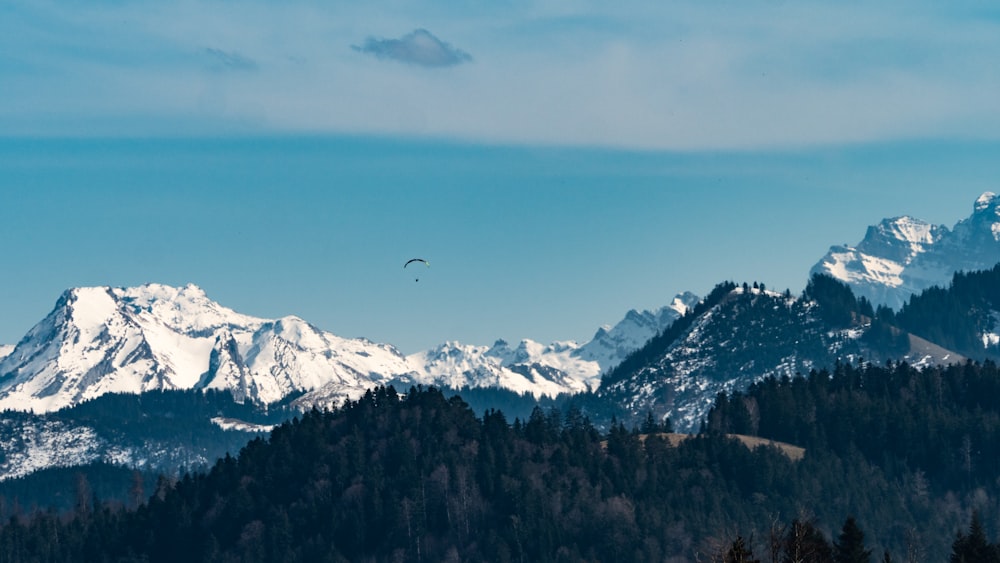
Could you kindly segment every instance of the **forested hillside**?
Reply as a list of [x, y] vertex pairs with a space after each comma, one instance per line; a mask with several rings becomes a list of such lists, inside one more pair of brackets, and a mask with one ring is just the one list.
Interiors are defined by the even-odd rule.
[[[599, 433], [579, 411], [535, 410], [524, 422], [491, 410], [479, 419], [460, 397], [447, 398], [436, 389], [411, 389], [404, 398], [383, 387], [333, 412], [312, 411], [247, 445], [237, 457], [227, 456], [205, 474], [187, 475], [174, 484], [161, 480], [149, 502], [133, 511], [120, 504], [84, 503], [68, 518], [51, 512], [13, 518], [0, 529], [0, 560], [7, 561], [576, 561], [688, 561], [737, 553], [767, 561], [804, 548], [832, 557], [849, 540], [879, 555], [886, 549], [899, 561], [910, 551], [931, 562], [945, 559], [959, 530], [966, 530], [975, 507], [990, 531], [996, 521], [996, 484], [990, 477], [996, 420], [987, 379], [1000, 375], [993, 365], [972, 365], [920, 375], [904, 365], [887, 368], [842, 366], [838, 371], [756, 385], [747, 395], [720, 396], [706, 432], [672, 447], [652, 420], [641, 432], [616, 423], [607, 434]], [[755, 431], [807, 446], [806, 457], [797, 463], [769, 446], [751, 450], [721, 431]], [[908, 425], [917, 415], [898, 417], [900, 428], [866, 431], [873, 419], [907, 407], [928, 415], [934, 425], [910, 430]], [[925, 440], [937, 455], [914, 443], [921, 434], [940, 439]], [[788, 432], [778, 434], [776, 418], [789, 417]], [[887, 453], [880, 459], [873, 451], [877, 442]]]
[[890, 310], [880, 309], [880, 316], [906, 330], [971, 358], [1000, 358], [1000, 340], [983, 339], [985, 335], [999, 333], [997, 318], [1000, 313], [1000, 265], [989, 270], [956, 273], [947, 288], [932, 287], [913, 297], [894, 316]]
[[[185, 470], [206, 469], [227, 452], [235, 453], [251, 439], [296, 413], [276, 404], [266, 410], [250, 403], [239, 404], [228, 392], [185, 390], [147, 392], [143, 394], [108, 394], [53, 413], [36, 414], [14, 411], [0, 412], [0, 484], [11, 478], [25, 477], [36, 470], [92, 464], [112, 464], [157, 473], [176, 474]], [[18, 487], [21, 504], [43, 503], [51, 492], [26, 486]], [[71, 480], [61, 488], [68, 491], [74, 486]], [[127, 479], [118, 487], [124, 490], [128, 485]], [[5, 487], [0, 485], [0, 495]]]
[[[818, 513], [833, 516], [846, 510], [861, 516], [876, 534], [889, 538], [901, 532], [922, 539], [924, 549], [940, 558], [941, 538], [933, 539], [936, 530], [954, 529], [976, 509], [989, 530], [996, 530], [1000, 520], [1000, 482], [995, 478], [1000, 472], [1000, 369], [990, 361], [917, 369], [902, 362], [885, 366], [840, 364], [830, 371], [814, 371], [806, 377], [776, 379], [771, 377], [750, 387], [746, 392], [719, 396], [707, 420], [708, 433], [740, 433], [793, 443], [806, 448], [809, 457], [826, 458], [829, 464], [817, 467], [817, 482], [827, 482], [826, 473], [859, 470], [857, 474], [843, 481], [824, 503], [816, 508]], [[881, 488], [887, 497], [871, 496]]]

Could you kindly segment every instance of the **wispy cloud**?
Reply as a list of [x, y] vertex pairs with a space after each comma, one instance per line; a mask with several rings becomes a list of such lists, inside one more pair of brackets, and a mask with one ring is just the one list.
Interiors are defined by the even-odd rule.
[[[443, 7], [434, 1], [356, 3], [248, 0], [237, 10], [223, 0], [180, 0], [79, 3], [68, 0], [13, 0], [0, 19], [0, 128], [7, 134], [92, 131], [156, 134], [164, 124], [197, 124], [197, 133], [228, 125], [268, 132], [351, 133], [445, 137], [487, 142], [596, 145], [671, 149], [768, 148], [926, 138], [1000, 138], [1000, 22], [994, 14], [921, 0], [848, 6], [816, 0], [719, 4], [687, 1], [630, 0], [627, 11], [594, 1], [531, 0]], [[366, 37], [375, 29], [415, 29], [395, 38]], [[462, 72], [423, 72], [460, 65]], [[380, 59], [404, 64], [372, 64]]]
[[471, 61], [472, 57], [467, 53], [444, 42], [425, 29], [418, 29], [398, 39], [376, 39], [370, 36], [361, 46], [353, 45], [353, 49], [360, 52], [373, 55], [381, 59], [390, 59], [406, 63], [427, 67], [441, 67], [452, 66]]
[[202, 51], [208, 56], [210, 68], [215, 71], [254, 71], [258, 70], [258, 65], [254, 60], [236, 52], [230, 52], [215, 48], [206, 48]]

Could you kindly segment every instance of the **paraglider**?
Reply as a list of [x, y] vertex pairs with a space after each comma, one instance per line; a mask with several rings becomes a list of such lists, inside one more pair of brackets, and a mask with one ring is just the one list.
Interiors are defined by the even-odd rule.
[[[430, 266], [428, 261], [424, 259], [420, 258], [412, 258], [402, 265], [404, 269], [412, 263], [419, 262], [423, 263], [426, 267]], [[415, 278], [415, 282], [419, 282], [419, 278]]]

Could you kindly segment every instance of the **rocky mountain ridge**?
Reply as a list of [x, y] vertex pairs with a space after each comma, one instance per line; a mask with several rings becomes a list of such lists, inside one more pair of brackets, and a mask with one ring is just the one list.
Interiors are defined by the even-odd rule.
[[903, 334], [908, 340], [904, 347], [892, 348], [872, 337], [873, 319], [855, 313], [847, 323], [832, 322], [823, 315], [821, 296], [784, 294], [728, 282], [718, 286], [696, 309], [696, 314], [677, 323], [666, 333], [650, 341], [635, 353], [638, 361], [631, 359], [605, 377], [597, 394], [622, 408], [630, 419], [641, 420], [647, 411], [659, 418], [669, 417], [676, 429], [683, 432], [695, 432], [719, 393], [745, 389], [755, 382], [768, 377], [792, 377], [817, 369], [830, 368], [838, 362], [860, 362], [906, 361], [916, 366], [947, 363], [965, 359], [953, 352]]
[[833, 246], [821, 260], [811, 269], [811, 273], [827, 274], [849, 285], [858, 296], [864, 296], [876, 305], [884, 305], [897, 310], [912, 296], [932, 286], [947, 286], [955, 272], [986, 270], [1000, 262], [1000, 195], [986, 191], [974, 202], [972, 215], [958, 222], [952, 229], [906, 216], [885, 219], [876, 225], [869, 227], [862, 241], [855, 246], [843, 245]]
[[391, 345], [338, 337], [294, 316], [271, 320], [242, 315], [213, 301], [197, 286], [173, 287], [151, 283], [134, 288], [91, 287], [67, 290], [58, 300], [53, 311], [0, 358], [0, 409], [50, 412], [110, 393], [139, 393], [156, 390], [196, 389], [229, 391], [236, 400], [270, 405], [295, 394], [299, 407], [336, 406], [378, 384], [420, 384], [450, 387], [498, 387], [521, 393], [553, 396], [597, 389], [601, 373], [617, 364], [622, 358], [679, 317], [698, 298], [691, 294], [679, 295], [671, 305], [655, 311], [630, 311], [618, 325], [599, 329], [592, 340], [582, 346], [570, 341], [544, 345], [525, 339], [513, 347], [501, 340], [488, 347], [451, 342], [406, 357]]

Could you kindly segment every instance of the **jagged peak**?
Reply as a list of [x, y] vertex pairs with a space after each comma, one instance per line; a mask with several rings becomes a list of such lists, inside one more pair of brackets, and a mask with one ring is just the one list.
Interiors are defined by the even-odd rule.
[[517, 349], [525, 349], [531, 346], [536, 346], [540, 344], [535, 341], [530, 339], [525, 338], [520, 340]]
[[125, 301], [136, 305], [147, 306], [156, 302], [185, 302], [213, 303], [199, 286], [190, 283], [184, 286], [178, 287], [156, 283], [147, 283], [138, 286], [126, 287], [98, 286], [82, 286], [66, 289], [61, 295], [57, 306], [70, 302], [91, 299], [103, 299], [108, 296], [117, 301]]
[[[1000, 241], [1000, 196], [992, 192], [984, 192], [976, 201], [973, 214], [968, 218], [961, 221], [955, 227], [956, 232], [960, 233], [960, 237], [976, 237], [985, 236], [986, 240]], [[982, 267], [989, 267], [989, 264], [981, 264]]]
[[108, 296], [114, 297], [113, 289], [108, 286], [83, 286], [66, 289], [62, 294], [59, 301], [73, 302], [93, 298], [104, 298]]
[[974, 213], [981, 213], [990, 209], [991, 208], [995, 209], [1000, 199], [994, 192], [987, 191], [980, 195], [977, 199], [974, 206]]
[[149, 282], [141, 285], [129, 287], [107, 288], [112, 293], [122, 299], [139, 303], [150, 303], [160, 301], [176, 302], [181, 301], [189, 301], [193, 302], [210, 301], [204, 290], [193, 283], [189, 283], [183, 286], [174, 286], [153, 282]]
[[597, 340], [609, 334], [612, 329], [611, 325], [605, 324], [598, 328], [593, 337], [592, 340]]
[[630, 320], [636, 322], [640, 321], [644, 318], [643, 314], [638, 311], [638, 310], [633, 308], [628, 311], [625, 316], [625, 319]]
[[672, 309], [681, 315], [685, 314], [696, 305], [700, 300], [699, 296], [690, 291], [686, 291], [679, 294], [675, 295], [671, 303], [667, 308]]
[[438, 350], [457, 349], [462, 349], [468, 346], [456, 340], [446, 340], [446, 341], [434, 348]]
[[935, 243], [949, 229], [942, 225], [937, 225], [905, 215], [896, 217], [884, 219], [877, 225], [869, 227], [864, 239], [858, 247], [863, 247], [876, 242], [888, 240], [896, 240], [908, 243], [915, 243], [923, 245]]
[[53, 313], [59, 320], [57, 324], [69, 320], [81, 328], [86, 327], [93, 328], [103, 324], [106, 320], [112, 316], [117, 308], [117, 300], [111, 289], [105, 286], [98, 286], [94, 287], [82, 287], [66, 290], [57, 302]]

